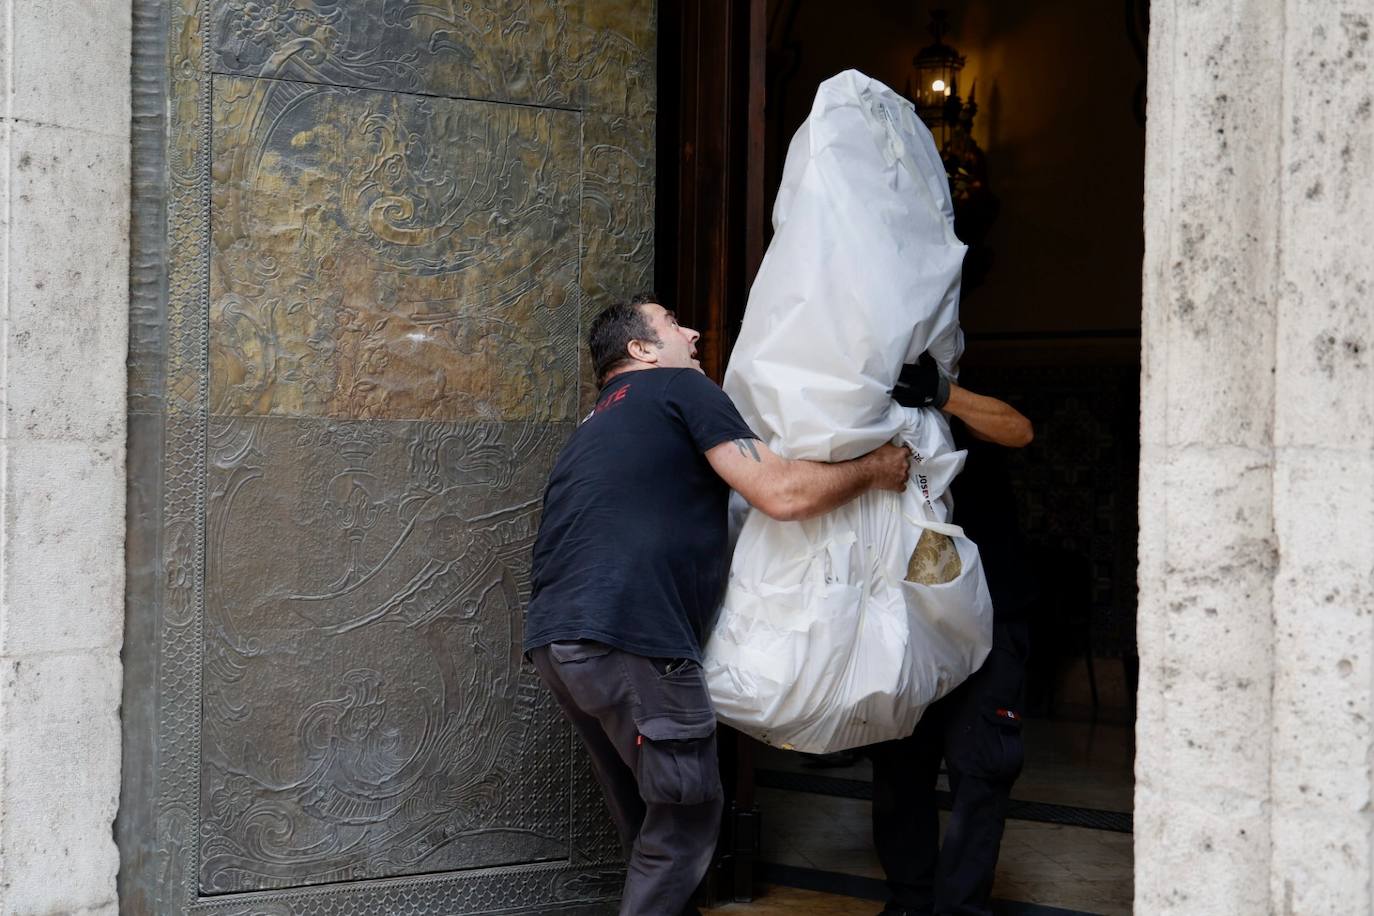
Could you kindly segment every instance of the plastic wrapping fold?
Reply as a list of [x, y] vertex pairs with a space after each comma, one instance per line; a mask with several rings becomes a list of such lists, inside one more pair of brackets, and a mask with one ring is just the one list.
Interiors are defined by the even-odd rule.
[[723, 386], [752, 428], [780, 455], [828, 462], [860, 456], [888, 441], [904, 441], [914, 449], [912, 480], [904, 494], [873, 491], [834, 511], [804, 522], [779, 522], [744, 506], [724, 602], [706, 646], [706, 675], [720, 720], [770, 744], [813, 752], [833, 751], [910, 735], [924, 708], [978, 670], [991, 645], [991, 603], [976, 546], [948, 521], [952, 504], [947, 488], [964, 463], [938, 410], [901, 408], [889, 396], [902, 364], [928, 351], [952, 378], [964, 345], [958, 321], [959, 273], [965, 248], [955, 236], [947, 181], [931, 136], [907, 102], [882, 84], [851, 69], [821, 84], [809, 118], [792, 140], [774, 213], [775, 234], [755, 282]]

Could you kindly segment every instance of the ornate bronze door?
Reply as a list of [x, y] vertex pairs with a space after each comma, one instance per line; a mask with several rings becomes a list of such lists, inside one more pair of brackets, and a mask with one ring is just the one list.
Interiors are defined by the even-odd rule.
[[580, 413], [581, 335], [589, 312], [653, 279], [655, 26], [652, 0], [136, 0], [135, 272], [131, 380], [129, 598], [125, 717], [125, 787], [119, 824], [122, 910], [133, 913], [448, 913], [593, 911], [619, 889], [618, 848], [585, 759], [519, 651], [531, 544], [549, 464]]

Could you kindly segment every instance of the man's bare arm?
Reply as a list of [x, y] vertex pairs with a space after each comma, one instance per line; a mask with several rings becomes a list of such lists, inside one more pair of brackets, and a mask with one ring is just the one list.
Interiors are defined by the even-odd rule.
[[951, 383], [949, 397], [941, 409], [963, 421], [971, 434], [980, 439], [1008, 447], [1019, 448], [1030, 444], [1034, 435], [1031, 421], [1010, 405], [998, 399], [978, 394]]
[[886, 445], [857, 459], [832, 463], [785, 459], [775, 454], [760, 440], [749, 438], [722, 443], [707, 451], [706, 457], [718, 475], [757, 509], [778, 520], [798, 520], [818, 515], [844, 504], [871, 488], [903, 491], [909, 472], [910, 453], [908, 448]]

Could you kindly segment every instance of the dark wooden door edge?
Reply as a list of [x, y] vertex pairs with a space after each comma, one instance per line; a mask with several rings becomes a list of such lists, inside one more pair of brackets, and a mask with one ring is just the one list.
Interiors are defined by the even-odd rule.
[[[765, 0], [661, 0], [659, 11], [659, 100], [656, 244], [658, 255], [655, 280], [660, 295], [686, 324], [702, 332], [698, 350], [705, 374], [721, 382], [752, 282], [763, 257], [764, 237], [764, 120], [767, 22]], [[761, 831], [755, 802], [753, 741], [722, 728], [722, 770], [728, 793], [720, 847], [702, 891], [703, 900], [751, 900]]]

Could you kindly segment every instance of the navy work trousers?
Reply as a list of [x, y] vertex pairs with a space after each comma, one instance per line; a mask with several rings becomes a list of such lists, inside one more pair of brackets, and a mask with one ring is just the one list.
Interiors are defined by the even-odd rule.
[[715, 716], [700, 665], [687, 659], [649, 659], [591, 641], [556, 642], [529, 652], [532, 662], [585, 744], [629, 861], [619, 916], [680, 916], [709, 866], [718, 836], [723, 800], [716, 747]]
[[[992, 649], [983, 666], [959, 688], [929, 707], [910, 737], [868, 748], [873, 764], [873, 832], [875, 845], [891, 894], [887, 911], [912, 916], [935, 914], [991, 915], [990, 898], [1011, 788], [1021, 769], [1024, 756], [1020, 718], [1028, 640], [1025, 624], [996, 624]], [[944, 838], [940, 843], [936, 783], [942, 756], [946, 765], [953, 803]]]

